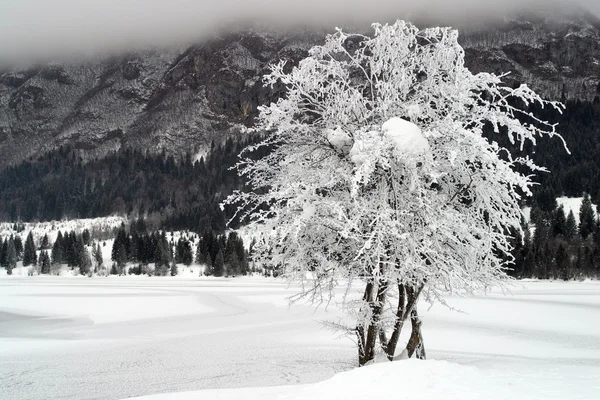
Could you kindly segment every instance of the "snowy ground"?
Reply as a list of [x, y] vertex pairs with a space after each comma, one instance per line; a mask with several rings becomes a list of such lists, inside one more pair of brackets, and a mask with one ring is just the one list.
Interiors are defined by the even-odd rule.
[[[422, 311], [429, 361], [388, 363], [334, 375], [351, 369], [356, 358], [353, 343], [321, 328], [320, 321], [337, 317], [336, 309], [315, 311], [306, 305], [288, 308], [285, 297], [291, 293], [281, 281], [261, 278], [215, 279], [193, 279], [134, 277], [106, 278], [0, 277], [0, 399], [116, 399], [160, 393], [219, 389], [156, 397], [160, 399], [299, 398], [382, 398], [375, 393], [365, 397], [367, 383], [378, 381], [384, 386], [406, 382], [404, 395], [412, 399], [599, 399], [600, 387], [600, 282], [526, 282], [514, 287], [511, 294], [471, 298], [448, 298], [450, 305], [465, 312], [461, 313], [438, 306]], [[272, 385], [302, 385], [264, 388]]]

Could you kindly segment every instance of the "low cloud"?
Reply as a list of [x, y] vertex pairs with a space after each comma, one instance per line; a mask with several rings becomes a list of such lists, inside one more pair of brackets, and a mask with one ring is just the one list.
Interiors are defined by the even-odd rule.
[[[100, 52], [125, 50], [129, 48], [151, 45], [156, 46], [185, 43], [202, 39], [222, 29], [235, 29], [245, 24], [265, 24], [283, 29], [304, 26], [328, 26], [366, 23], [373, 21], [391, 21], [398, 17], [431, 18], [478, 18], [488, 15], [492, 16], [516, 6], [546, 4], [540, 0], [505, 0], [501, 1], [467, 0], [302, 0], [295, 1], [281, 0], [53, 0], [0, 0], [0, 62], [30, 61], [72, 55], [92, 55]], [[596, 13], [600, 12], [600, 5], [596, 5], [597, 0], [580, 0], [583, 6]]]

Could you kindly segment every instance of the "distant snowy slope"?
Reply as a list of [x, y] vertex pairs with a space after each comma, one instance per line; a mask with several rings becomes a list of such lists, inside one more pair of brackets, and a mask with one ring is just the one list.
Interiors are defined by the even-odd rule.
[[128, 224], [127, 218], [116, 216], [94, 218], [43, 222], [21, 223], [24, 228], [21, 232], [14, 231], [14, 224], [9, 222], [0, 222], [0, 238], [6, 238], [12, 235], [19, 235], [23, 242], [31, 230], [34, 239], [37, 244], [46, 234], [51, 244], [55, 241], [59, 231], [63, 233], [73, 231], [80, 233], [87, 229], [92, 232], [95, 231], [107, 233], [120, 227], [122, 223]]
[[[576, 220], [579, 224], [579, 212], [583, 198], [581, 197], [574, 198], [562, 197], [558, 197], [557, 200], [558, 206], [562, 205], [564, 208], [565, 215], [568, 216], [569, 212], [572, 211]], [[596, 217], [598, 216], [597, 208], [596, 204], [591, 207], [593, 207]]]
[[[583, 198], [583, 197], [570, 198], [568, 197], [560, 197], [556, 199], [558, 206], [562, 205], [564, 208], [565, 216], [568, 216], [569, 212], [573, 211], [574, 216], [577, 223], [579, 223], [579, 212]], [[531, 208], [526, 206], [523, 210], [523, 213], [528, 223], [530, 220]], [[598, 215], [597, 205], [592, 205], [596, 216]]]

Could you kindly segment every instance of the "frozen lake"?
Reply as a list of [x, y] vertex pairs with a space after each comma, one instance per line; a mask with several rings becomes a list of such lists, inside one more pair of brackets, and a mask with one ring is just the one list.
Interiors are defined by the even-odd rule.
[[[0, 282], [0, 399], [117, 399], [156, 393], [215, 388], [284, 385], [317, 382], [354, 367], [355, 350], [352, 342], [322, 328], [320, 321], [338, 318], [336, 308], [315, 310], [307, 305], [288, 308], [286, 297], [294, 292], [280, 281], [260, 278], [223, 279], [188, 279], [145, 277], [103, 278], [1, 277]], [[552, 392], [570, 399], [583, 399], [597, 388], [600, 374], [600, 282], [526, 282], [518, 283], [507, 296], [499, 293], [473, 298], [448, 298], [449, 304], [464, 312], [451, 311], [437, 304], [429, 310], [421, 304], [428, 357], [476, 367], [483, 371], [498, 371], [510, 379], [539, 384], [547, 381], [556, 384]]]

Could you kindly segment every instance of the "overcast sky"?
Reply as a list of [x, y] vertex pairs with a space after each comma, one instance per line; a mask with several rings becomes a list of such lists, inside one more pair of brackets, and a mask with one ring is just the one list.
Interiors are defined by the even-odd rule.
[[[147, 45], [163, 45], [171, 43], [184, 43], [214, 33], [217, 28], [235, 27], [240, 20], [270, 24], [277, 23], [284, 28], [293, 25], [317, 24], [332, 26], [350, 23], [367, 22], [416, 13], [436, 14], [444, 16], [461, 15], [465, 12], [497, 15], [501, 8], [530, 3], [544, 4], [543, 0], [294, 0], [54, 0], [0, 0], [0, 62], [38, 59], [74, 54], [92, 54], [102, 51], [118, 50]], [[600, 0], [577, 0], [577, 2], [600, 16]], [[570, 0], [545, 0], [564, 3]]]

